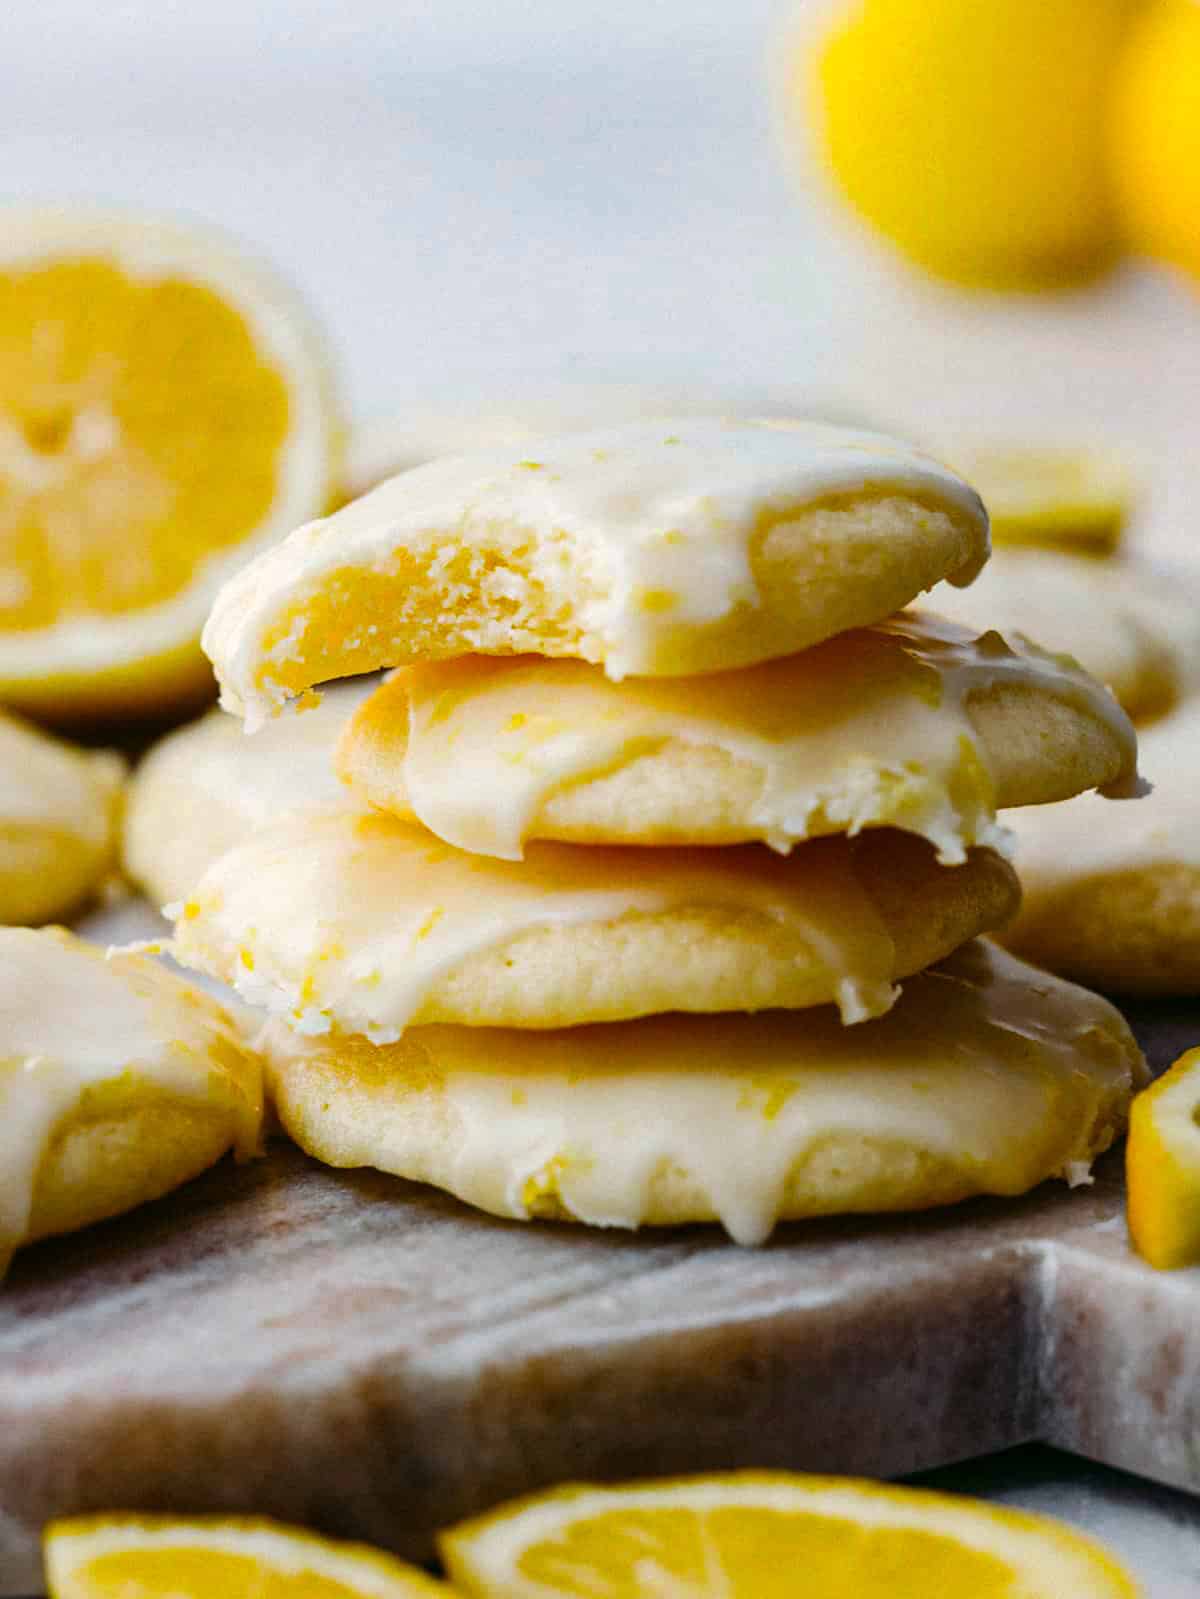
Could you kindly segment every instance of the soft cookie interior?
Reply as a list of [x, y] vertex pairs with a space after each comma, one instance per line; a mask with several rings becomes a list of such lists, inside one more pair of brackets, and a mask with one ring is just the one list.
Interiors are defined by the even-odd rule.
[[395, 665], [472, 653], [572, 656], [600, 663], [609, 675], [679, 676], [726, 669], [787, 654], [888, 615], [943, 578], [969, 581], [988, 554], [987, 518], [978, 496], [948, 470], [896, 440], [824, 425], [688, 418], [542, 440], [525, 451], [441, 460], [400, 475], [321, 523], [311, 524], [249, 565], [221, 591], [204, 636], [229, 708], [257, 720], [321, 681]]

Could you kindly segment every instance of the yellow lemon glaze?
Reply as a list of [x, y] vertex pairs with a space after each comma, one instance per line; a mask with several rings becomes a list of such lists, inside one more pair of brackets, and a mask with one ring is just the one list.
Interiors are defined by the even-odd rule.
[[980, 636], [931, 615], [906, 613], [878, 626], [848, 633], [796, 655], [749, 668], [688, 679], [630, 679], [615, 685], [598, 669], [583, 662], [475, 657], [402, 669], [359, 710], [343, 743], [343, 775], [354, 781], [356, 746], [373, 774], [361, 792], [387, 809], [389, 776], [423, 825], [458, 847], [507, 859], [518, 859], [547, 798], [570, 785], [608, 774], [670, 741], [719, 749], [762, 774], [751, 834], [783, 851], [815, 834], [888, 824], [925, 836], [946, 864], [961, 862], [972, 844], [1002, 845], [987, 760], [967, 710], [969, 699], [1000, 682], [1022, 684], [1078, 706], [1107, 727], [1126, 754], [1120, 789], [1136, 774], [1136, 742], [1132, 727], [1109, 693], [1074, 665], [1021, 642], [1012, 648], [995, 632]]
[[25, 1235], [39, 1165], [58, 1124], [76, 1108], [87, 1090], [118, 1080], [141, 1079], [187, 1101], [228, 1104], [237, 1126], [235, 1143], [242, 1153], [250, 1152], [258, 1141], [262, 1105], [257, 1070], [252, 1070], [233, 1022], [216, 1002], [152, 961], [136, 955], [116, 955], [107, 960], [102, 952], [61, 929], [32, 930], [0, 928], [0, 1264]]
[[545, 439], [514, 451], [449, 458], [403, 473], [325, 521], [308, 525], [246, 568], [225, 587], [209, 619], [204, 642], [223, 686], [223, 702], [255, 723], [314, 682], [425, 656], [529, 650], [596, 660], [615, 680], [628, 675], [684, 675], [771, 659], [897, 609], [931, 580], [917, 578], [897, 600], [889, 539], [881, 536], [870, 552], [878, 571], [846, 578], [829, 547], [807, 548], [798, 582], [870, 594], [885, 572], [883, 608], [845, 621], [840, 610], [823, 629], [809, 616], [802, 629], [775, 610], [753, 575], [756, 550], [803, 511], [845, 496], [896, 496], [930, 516], [943, 512], [955, 521], [957, 556], [941, 575], [969, 583], [988, 555], [986, 514], [976, 493], [948, 469], [896, 439], [817, 423], [783, 423], [684, 418]]

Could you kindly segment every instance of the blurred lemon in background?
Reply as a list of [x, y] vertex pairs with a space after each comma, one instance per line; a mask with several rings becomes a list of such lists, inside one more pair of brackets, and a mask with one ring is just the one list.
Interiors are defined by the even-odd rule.
[[1138, 0], [846, 0], [803, 67], [817, 132], [836, 182], [852, 205], [909, 258], [937, 275], [972, 287], [1027, 288], [1058, 287], [1094, 273], [1112, 258], [1119, 240], [1107, 163], [1107, 108], [1115, 62]]
[[1137, 491], [1131, 469], [1109, 450], [1021, 445], [954, 444], [944, 452], [954, 462], [955, 470], [978, 490], [989, 512], [994, 545], [1031, 545], [1058, 548], [1071, 553], [1101, 556], [1113, 554], [1120, 545]]
[[212, 673], [199, 648], [199, 634], [217, 587], [244, 559], [328, 506], [337, 438], [322, 341], [287, 289], [216, 234], [149, 219], [82, 212], [0, 213], [0, 700], [56, 722], [165, 712], [212, 693]]
[[1141, 251], [1181, 267], [1200, 279], [1200, 0], [1154, 0], [1139, 20], [1122, 60], [1115, 89], [1112, 141], [1113, 170], [1123, 221], [1132, 244]]

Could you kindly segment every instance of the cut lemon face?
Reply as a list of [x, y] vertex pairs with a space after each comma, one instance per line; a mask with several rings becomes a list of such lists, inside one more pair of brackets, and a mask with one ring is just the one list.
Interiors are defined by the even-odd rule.
[[1137, 1586], [1100, 1547], [1047, 1519], [941, 1494], [844, 1479], [765, 1473], [736, 1474], [614, 1487], [572, 1486], [511, 1505], [445, 1533], [441, 1548], [451, 1579], [468, 1594], [488, 1599], [666, 1599], [795, 1599], [923, 1599], [939, 1594], [1001, 1599], [1136, 1599]]
[[1126, 1156], [1129, 1224], [1134, 1246], [1149, 1263], [1162, 1270], [1200, 1264], [1200, 1048], [1187, 1051], [1165, 1075], [1133, 1101]]
[[105, 1515], [59, 1521], [48, 1526], [43, 1544], [46, 1572], [51, 1599], [290, 1599], [447, 1599], [453, 1591], [413, 1566], [362, 1545], [336, 1542], [265, 1520]]
[[244, 560], [329, 505], [338, 436], [322, 344], [288, 290], [214, 234], [152, 220], [68, 211], [0, 214], [0, 700], [58, 719], [157, 711], [205, 693], [212, 680], [197, 639], [217, 588]]
[[1135, 491], [1130, 471], [1124, 462], [1086, 450], [989, 447], [954, 451], [955, 464], [981, 495], [990, 512], [993, 540], [998, 544], [1049, 545], [1081, 553], [1110, 554], [1118, 547], [1128, 521]]

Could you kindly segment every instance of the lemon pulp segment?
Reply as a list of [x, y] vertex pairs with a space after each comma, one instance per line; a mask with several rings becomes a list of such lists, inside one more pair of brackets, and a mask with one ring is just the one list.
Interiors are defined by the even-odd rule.
[[568, 1487], [502, 1508], [443, 1535], [443, 1554], [454, 1582], [478, 1599], [655, 1599], [667, 1593], [692, 1599], [792, 1599], [924, 1599], [939, 1593], [998, 1599], [1136, 1599], [1137, 1587], [1098, 1545], [1046, 1519], [950, 1496], [845, 1479], [747, 1473], [603, 1488]]
[[366, 1546], [325, 1539], [307, 1531], [259, 1519], [200, 1517], [177, 1520], [167, 1516], [97, 1516], [52, 1522], [45, 1534], [45, 1565], [52, 1599], [435, 1599], [452, 1591], [411, 1565]]
[[305, 317], [280, 286], [205, 233], [141, 218], [18, 212], [0, 218], [0, 698], [61, 715], [160, 704], [212, 682], [198, 649], [198, 634], [216, 589], [249, 550], [280, 535], [329, 504], [336, 436], [323, 357]]
[[37, 628], [71, 615], [122, 613], [167, 599], [186, 587], [207, 555], [235, 543], [266, 516], [276, 494], [276, 459], [289, 425], [289, 396], [282, 375], [264, 361], [243, 318], [209, 287], [176, 276], [139, 282], [111, 262], [93, 258], [0, 270], [0, 459], [3, 471], [4, 513], [0, 526], [0, 562], [10, 574], [0, 594], [0, 626], [7, 630]]

